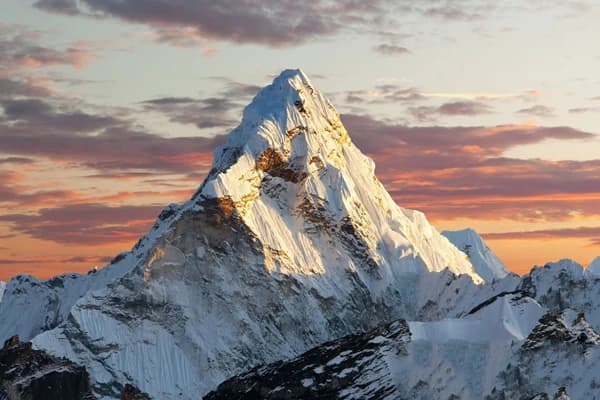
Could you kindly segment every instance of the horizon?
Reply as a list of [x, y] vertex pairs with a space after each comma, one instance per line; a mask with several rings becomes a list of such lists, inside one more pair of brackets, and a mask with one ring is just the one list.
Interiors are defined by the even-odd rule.
[[[46, 278], [65, 272], [86, 272], [127, 250], [150, 228], [161, 209], [168, 204], [185, 202], [202, 182], [212, 163], [212, 150], [241, 119], [241, 110], [259, 90], [284, 68], [301, 68], [333, 104], [357, 147], [376, 162], [376, 174], [399, 206], [423, 211], [438, 231], [474, 228], [511, 271], [524, 274], [534, 266], [569, 257], [586, 267], [600, 252], [600, 79], [593, 73], [600, 64], [600, 53], [591, 50], [600, 28], [594, 21], [600, 16], [600, 6], [586, 1], [547, 6], [497, 5], [483, 0], [475, 11], [462, 3], [405, 9], [384, 1], [363, 6], [349, 2], [345, 8], [318, 1], [323, 10], [315, 21], [312, 7], [285, 2], [256, 6], [256, 10], [226, 10], [190, 4], [184, 12], [166, 13], [141, 3], [126, 10], [103, 0], [82, 2], [42, 0], [23, 2], [8, 0], [8, 20], [0, 20], [0, 241], [0, 281], [21, 273]], [[196, 16], [204, 12], [221, 21], [218, 27], [203, 17], [191, 23], [185, 12]], [[282, 15], [292, 15], [296, 30], [280, 22]]]

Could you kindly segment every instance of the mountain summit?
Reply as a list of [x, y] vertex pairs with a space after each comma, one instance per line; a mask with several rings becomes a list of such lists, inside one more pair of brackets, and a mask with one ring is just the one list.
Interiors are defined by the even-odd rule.
[[[333, 106], [300, 70], [287, 70], [261, 91], [246, 108], [240, 125], [230, 133], [227, 142], [216, 150], [214, 164], [204, 183], [186, 204], [166, 207], [149, 233], [140, 240], [131, 253], [118, 257], [114, 264], [86, 278], [87, 293], [80, 300], [61, 285], [61, 296], [55, 295], [57, 284], [34, 283], [52, 297], [37, 308], [52, 310], [51, 316], [20, 328], [24, 333], [47, 330], [33, 339], [34, 346], [87, 366], [96, 392], [107, 399], [118, 397], [124, 383], [131, 383], [158, 399], [195, 399], [229, 377], [252, 366], [292, 357], [328, 340], [374, 328], [395, 319], [430, 315], [443, 316], [451, 310], [458, 292], [466, 304], [474, 297], [459, 288], [482, 282], [465, 255], [438, 233], [421, 212], [398, 208], [374, 174], [374, 163], [355, 147]], [[13, 287], [0, 305], [0, 316], [12, 312], [2, 306], [25, 304], [22, 292]], [[114, 277], [107, 285], [96, 282], [96, 277]]]
[[[275, 250], [281, 263], [277, 266], [279, 272], [324, 274], [331, 260], [323, 259], [326, 254], [338, 257], [351, 256], [343, 263], [358, 271], [382, 278], [389, 278], [396, 270], [408, 272], [439, 271], [448, 267], [453, 273], [471, 275], [475, 281], [481, 281], [468, 260], [430, 226], [422, 213], [399, 208], [376, 177], [374, 163], [354, 146], [335, 109], [300, 70], [286, 70], [268, 86], [261, 90], [244, 112], [240, 126], [231, 132], [226, 143], [216, 150], [213, 168], [194, 199], [200, 204], [215, 202], [228, 214], [235, 213], [258, 239], [266, 251]], [[323, 251], [332, 246], [337, 247], [335, 252]]]

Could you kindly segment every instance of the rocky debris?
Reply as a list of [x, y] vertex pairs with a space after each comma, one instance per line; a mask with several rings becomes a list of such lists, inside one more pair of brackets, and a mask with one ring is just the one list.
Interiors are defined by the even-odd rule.
[[256, 168], [266, 173], [272, 177], [278, 177], [286, 181], [297, 183], [306, 177], [306, 173], [302, 173], [290, 167], [289, 163], [284, 159], [284, 155], [279, 151], [269, 148], [258, 157], [256, 164]]
[[123, 389], [122, 395], [121, 396], [121, 400], [151, 400], [148, 394], [141, 391], [139, 389], [132, 385], [128, 384], [126, 384]]
[[407, 354], [406, 345], [410, 340], [410, 330], [405, 320], [399, 320], [392, 323], [375, 329], [363, 334], [351, 335], [319, 346], [289, 361], [282, 361], [256, 368], [249, 372], [225, 381], [214, 391], [205, 396], [204, 400], [297, 399], [326, 399], [339, 398], [352, 391], [360, 393], [359, 397], [373, 399], [383, 399], [393, 395], [396, 391], [396, 385], [384, 375], [373, 373], [374, 382], [369, 381], [369, 370], [379, 372], [386, 352], [392, 351], [396, 354]]
[[38, 399], [51, 400], [94, 400], [88, 373], [85, 368], [63, 358], [53, 357], [42, 351], [33, 349], [31, 342], [20, 342], [18, 336], [14, 336], [4, 342], [4, 347], [0, 350], [0, 399], [15, 400], [34, 400]]

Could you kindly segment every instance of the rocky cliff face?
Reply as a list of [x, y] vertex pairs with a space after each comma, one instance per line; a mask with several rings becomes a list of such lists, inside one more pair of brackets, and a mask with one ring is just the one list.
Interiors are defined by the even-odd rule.
[[0, 352], [0, 398], [10, 400], [34, 400], [38, 399], [53, 400], [91, 400], [95, 399], [86, 369], [67, 360], [51, 356], [41, 351], [32, 349], [31, 342], [22, 343], [17, 336], [7, 340]]

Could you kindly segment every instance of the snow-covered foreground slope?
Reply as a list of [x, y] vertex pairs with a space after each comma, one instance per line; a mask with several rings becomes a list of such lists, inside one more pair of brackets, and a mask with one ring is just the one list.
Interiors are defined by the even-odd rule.
[[444, 236], [458, 248], [466, 254], [479, 276], [487, 282], [491, 282], [496, 279], [504, 278], [509, 272], [502, 262], [490, 249], [485, 243], [478, 233], [471, 229], [465, 229], [456, 231], [443, 231], [442, 234]]
[[506, 295], [498, 297], [475, 312], [461, 319], [449, 319], [433, 322], [409, 322], [399, 320], [366, 333], [347, 337], [319, 346], [291, 360], [260, 367], [226, 381], [206, 396], [205, 400], [284, 399], [326, 398], [351, 399], [404, 399], [501, 400], [596, 399], [600, 397], [597, 371], [600, 366], [600, 336], [586, 320], [584, 314], [568, 310], [560, 314], [546, 313], [542, 306], [529, 297], [520, 295]]
[[[216, 151], [213, 169], [192, 199], [181, 207], [173, 207], [157, 225], [163, 234], [142, 242], [132, 270], [99, 291], [90, 292], [77, 302], [62, 325], [33, 339], [34, 345], [55, 354], [65, 356], [88, 367], [98, 393], [108, 399], [116, 396], [122, 384], [129, 381], [154, 397], [164, 399], [195, 399], [229, 376], [259, 364], [293, 356], [327, 340], [369, 329], [397, 318], [435, 318], [452, 313], [463, 313], [476, 303], [481, 280], [464, 254], [433, 228], [422, 213], [398, 207], [375, 176], [373, 163], [353, 145], [335, 110], [300, 70], [287, 70], [261, 91], [245, 110], [241, 124]], [[460, 291], [474, 295], [458, 297]]]
[[446, 399], [480, 400], [493, 391], [498, 373], [509, 367], [510, 362], [544, 314], [542, 307], [531, 298], [511, 295], [501, 297], [472, 314], [460, 319], [449, 319], [433, 322], [407, 322], [400, 320], [361, 335], [350, 336], [325, 344], [289, 361], [259, 368], [225, 382], [207, 396], [207, 400], [260, 398], [265, 399], [335, 398], [344, 399]]

